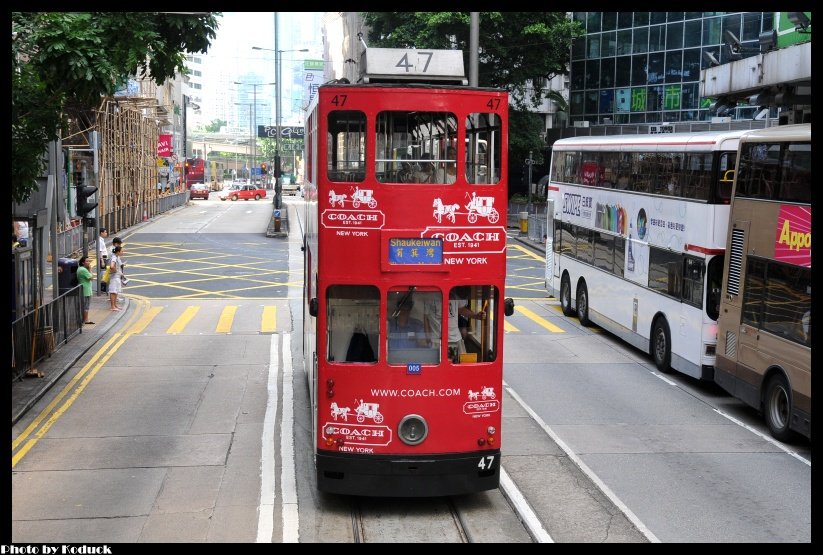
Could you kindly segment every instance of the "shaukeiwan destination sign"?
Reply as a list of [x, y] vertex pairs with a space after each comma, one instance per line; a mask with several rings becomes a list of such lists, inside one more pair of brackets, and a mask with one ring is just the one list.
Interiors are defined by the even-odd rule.
[[388, 241], [389, 259], [390, 264], [443, 264], [443, 241], [439, 238], [413, 238], [392, 238]]

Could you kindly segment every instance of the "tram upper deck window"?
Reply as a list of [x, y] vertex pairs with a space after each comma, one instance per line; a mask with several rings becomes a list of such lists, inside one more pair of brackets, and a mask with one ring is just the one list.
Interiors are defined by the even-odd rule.
[[328, 164], [327, 169], [329, 181], [346, 182], [359, 182], [365, 179], [366, 117], [364, 113], [357, 111], [333, 111], [328, 116], [327, 155]]
[[436, 170], [450, 163], [454, 164], [457, 160], [447, 161], [446, 146], [456, 144], [457, 130], [457, 120], [454, 114], [445, 112], [387, 111], [378, 114], [376, 122], [376, 134], [375, 173], [378, 181], [384, 183], [447, 183], [444, 172]]
[[379, 291], [376, 287], [368, 285], [333, 285], [328, 288], [326, 296], [327, 302], [326, 320], [327, 324], [327, 360], [331, 362], [366, 363], [375, 362], [379, 355], [379, 321], [380, 299]]
[[502, 145], [502, 127], [500, 117], [494, 113], [472, 113], [466, 119], [466, 154], [465, 177], [468, 183], [481, 184], [497, 184], [500, 180], [501, 155]]

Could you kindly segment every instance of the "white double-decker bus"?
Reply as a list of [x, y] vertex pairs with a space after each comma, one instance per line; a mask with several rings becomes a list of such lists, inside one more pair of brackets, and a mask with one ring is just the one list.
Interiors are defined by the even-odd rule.
[[550, 169], [546, 273], [546, 286], [550, 295], [559, 298], [565, 316], [576, 314], [583, 325], [594, 323], [636, 347], [650, 353], [659, 371], [668, 372], [673, 369], [698, 379], [713, 380], [717, 334], [717, 323], [733, 178], [739, 139], [746, 131], [709, 132], [567, 138], [554, 142]]

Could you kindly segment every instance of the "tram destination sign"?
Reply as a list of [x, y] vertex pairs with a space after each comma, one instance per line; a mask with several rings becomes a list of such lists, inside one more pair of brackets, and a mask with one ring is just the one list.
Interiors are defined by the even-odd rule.
[[440, 238], [431, 238], [412, 237], [410, 238], [390, 238], [388, 242], [388, 259], [390, 264], [401, 264], [406, 265], [433, 264], [438, 265], [443, 263], [443, 240]]

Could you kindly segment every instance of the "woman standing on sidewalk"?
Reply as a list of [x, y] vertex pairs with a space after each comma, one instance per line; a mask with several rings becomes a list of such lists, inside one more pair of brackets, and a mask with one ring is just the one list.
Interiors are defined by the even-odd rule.
[[82, 256], [79, 261], [79, 266], [77, 272], [77, 278], [82, 290], [82, 299], [83, 322], [87, 325], [92, 325], [96, 323], [89, 320], [89, 312], [92, 293], [92, 288], [91, 283], [94, 277], [90, 270], [91, 268], [91, 260], [86, 256]]
[[110, 278], [108, 288], [112, 311], [118, 311], [122, 310], [117, 306], [117, 298], [122, 289], [121, 277], [122, 275], [121, 260], [120, 255], [123, 247], [118, 245], [112, 249], [112, 255], [109, 260], [110, 269]]

